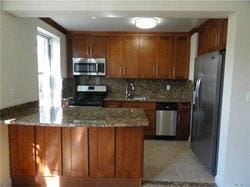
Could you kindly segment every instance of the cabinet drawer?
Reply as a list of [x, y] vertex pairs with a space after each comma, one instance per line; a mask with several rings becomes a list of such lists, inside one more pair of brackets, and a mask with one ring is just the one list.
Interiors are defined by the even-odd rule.
[[117, 101], [105, 101], [104, 103], [104, 107], [117, 108], [121, 107], [121, 102]]
[[155, 110], [156, 106], [155, 107], [155, 103], [145, 102], [140, 102], [128, 101], [124, 101], [126, 102], [122, 102], [122, 107], [133, 108], [141, 108], [145, 110]]

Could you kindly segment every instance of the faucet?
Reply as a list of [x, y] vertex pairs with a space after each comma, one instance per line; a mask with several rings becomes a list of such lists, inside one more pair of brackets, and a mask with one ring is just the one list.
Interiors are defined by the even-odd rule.
[[126, 96], [126, 99], [129, 99], [133, 94], [134, 89], [135, 91], [135, 87], [133, 83], [134, 82], [126, 82], [126, 94], [125, 92]]

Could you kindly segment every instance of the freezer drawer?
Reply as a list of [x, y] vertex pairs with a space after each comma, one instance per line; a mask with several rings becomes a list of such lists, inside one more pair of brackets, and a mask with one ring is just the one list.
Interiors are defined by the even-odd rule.
[[176, 131], [177, 115], [177, 111], [175, 110], [157, 110], [156, 115], [156, 135], [161, 136], [174, 136], [176, 135]]

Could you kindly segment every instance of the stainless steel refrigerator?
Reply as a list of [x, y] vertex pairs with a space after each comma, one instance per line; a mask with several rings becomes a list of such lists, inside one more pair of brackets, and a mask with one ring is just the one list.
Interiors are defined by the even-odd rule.
[[218, 143], [220, 124], [220, 116], [221, 106], [222, 90], [225, 52], [216, 51], [209, 53], [197, 57], [195, 63], [194, 82], [193, 103], [192, 120], [191, 143], [190, 145], [193, 152], [198, 158], [209, 170], [211, 174], [216, 174], [217, 163]]

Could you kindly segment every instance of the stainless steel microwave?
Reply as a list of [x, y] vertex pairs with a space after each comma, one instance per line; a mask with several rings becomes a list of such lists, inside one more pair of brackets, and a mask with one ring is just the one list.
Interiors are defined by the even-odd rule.
[[73, 58], [73, 75], [86, 75], [101, 76], [105, 76], [106, 74], [106, 63], [105, 58]]

